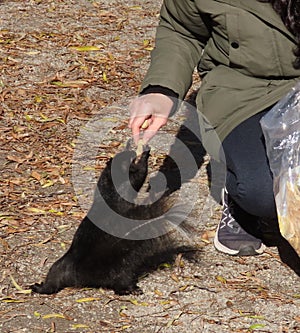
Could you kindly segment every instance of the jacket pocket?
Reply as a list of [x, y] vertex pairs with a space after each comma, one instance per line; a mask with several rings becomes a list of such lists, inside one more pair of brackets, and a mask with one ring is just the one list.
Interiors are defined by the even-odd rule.
[[233, 68], [239, 68], [247, 74], [260, 77], [274, 76], [281, 75], [281, 70], [278, 66], [278, 62], [276, 48], [276, 43], [272, 29], [267, 26], [266, 24], [253, 14], [240, 9], [236, 9], [229, 13], [226, 13], [226, 24], [229, 46], [229, 66]]
[[260, 111], [260, 105], [259, 100], [265, 99], [268, 92], [270, 82], [271, 81], [241, 74], [240, 72], [225, 66], [219, 66], [212, 70], [203, 78], [197, 97], [197, 105], [199, 110], [208, 120], [212, 128], [216, 128], [230, 119], [234, 122], [233, 126], [238, 124], [233, 120], [246, 110], [254, 109], [253, 115], [255, 110]]

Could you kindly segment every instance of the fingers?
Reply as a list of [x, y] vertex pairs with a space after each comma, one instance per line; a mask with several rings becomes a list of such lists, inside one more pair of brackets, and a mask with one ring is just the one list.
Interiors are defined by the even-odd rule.
[[137, 145], [137, 143], [140, 137], [141, 130], [143, 125], [147, 119], [151, 118], [152, 112], [152, 108], [151, 104], [147, 103], [147, 101], [143, 96], [137, 98], [133, 100], [129, 107], [130, 111], [130, 117], [128, 126], [131, 128], [134, 141]]
[[144, 130], [143, 135], [143, 141], [145, 144], [149, 142], [156, 134], [160, 128], [164, 126], [167, 122], [167, 118], [157, 117], [152, 117], [151, 120], [151, 124]]
[[151, 102], [151, 97], [149, 102], [149, 97], [150, 96], [146, 95], [145, 96], [141, 96], [134, 99], [131, 103], [129, 107], [130, 115], [129, 123], [129, 127], [132, 127], [135, 123], [138, 124], [142, 125], [144, 121], [150, 117], [152, 115], [153, 111], [153, 106]]
[[151, 115], [153, 116], [147, 117], [149, 118], [141, 117], [137, 117], [131, 121], [131, 127], [133, 138], [135, 143], [137, 143], [140, 138], [142, 138], [144, 143], [148, 143], [151, 138], [156, 135], [156, 134], [160, 128], [164, 126], [167, 122], [168, 118], [159, 116]]
[[[136, 117], [132, 119], [131, 124], [131, 128], [134, 141], [137, 145], [137, 143], [140, 138], [141, 134], [141, 130], [143, 130], [143, 125], [145, 128], [145, 121], [147, 121], [149, 125], [151, 124], [151, 120], [150, 118], [142, 117]], [[147, 117], [149, 117], [148, 115]], [[148, 125], [147, 127], [149, 127]]]
[[143, 141], [146, 143], [156, 134], [159, 129], [167, 123], [168, 117], [172, 108], [173, 104], [172, 99], [165, 95], [158, 93], [153, 93], [145, 95], [135, 98], [129, 107], [130, 113], [130, 117], [128, 125], [131, 128], [133, 137], [135, 144], [142, 137]]

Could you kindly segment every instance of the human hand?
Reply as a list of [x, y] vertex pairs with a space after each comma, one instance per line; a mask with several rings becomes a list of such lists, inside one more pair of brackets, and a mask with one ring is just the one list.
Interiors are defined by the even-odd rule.
[[159, 93], [152, 93], [144, 95], [135, 98], [131, 103], [129, 107], [130, 117], [128, 126], [131, 128], [133, 136], [134, 141], [137, 145], [139, 139], [143, 139], [143, 143], [148, 143], [151, 138], [155, 135], [160, 128], [166, 124], [170, 113], [174, 103], [171, 98], [163, 94]]

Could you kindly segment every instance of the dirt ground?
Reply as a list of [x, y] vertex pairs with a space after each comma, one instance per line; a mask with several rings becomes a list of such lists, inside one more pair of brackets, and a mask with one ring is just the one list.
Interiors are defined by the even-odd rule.
[[[80, 139], [80, 131], [92, 120], [100, 120], [98, 143], [99, 147], [91, 163], [81, 166], [83, 183], [92, 191], [94, 182], [108, 158], [122, 149], [130, 135], [126, 124], [128, 103], [137, 93], [148, 63], [161, 1], [120, 0], [15, 0], [0, 0], [0, 120], [1, 171], [0, 192], [0, 249], [1, 253], [0, 294], [0, 332], [107, 332], [150, 333], [219, 332], [224, 333], [241, 332], [295, 333], [300, 331], [300, 291], [299, 278], [294, 271], [281, 261], [276, 248], [269, 248], [262, 256], [245, 258], [224, 256], [214, 250], [212, 239], [220, 214], [220, 207], [208, 196], [208, 182], [205, 165], [208, 157], [192, 181], [199, 187], [193, 198], [195, 205], [188, 219], [194, 232], [178, 238], [178, 242], [197, 245], [197, 250], [192, 258], [178, 256], [174, 263], [166, 263], [142, 278], [139, 284], [143, 291], [142, 295], [116, 296], [111, 290], [85, 289], [67, 289], [50, 296], [32, 294], [28, 288], [33, 283], [42, 280], [53, 262], [67, 250], [74, 233], [90, 202], [89, 195], [81, 199], [74, 174], [75, 167], [79, 162], [74, 158]], [[168, 135], [175, 136], [179, 130], [181, 122], [192, 115], [188, 113], [178, 114], [165, 130]], [[152, 151], [151, 167], [154, 172], [163, 157], [158, 149]], [[196, 78], [193, 89], [198, 88]]]

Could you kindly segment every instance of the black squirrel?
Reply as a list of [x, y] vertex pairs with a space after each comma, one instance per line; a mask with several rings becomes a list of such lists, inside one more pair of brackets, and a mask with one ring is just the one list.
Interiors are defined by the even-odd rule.
[[[118, 236], [122, 233], [123, 217], [130, 219], [138, 225], [138, 221], [162, 216], [168, 208], [168, 193], [163, 194], [158, 201], [148, 205], [137, 205], [134, 200], [145, 181], [148, 171], [148, 161], [150, 154], [150, 148], [146, 148], [139, 157], [133, 150], [126, 150], [118, 154], [114, 158], [109, 160], [98, 181], [92, 206], [86, 217], [82, 221], [75, 233], [72, 243], [68, 251], [58, 260], [51, 267], [44, 282], [35, 284], [31, 286], [33, 292], [44, 294], [56, 293], [66, 287], [90, 287], [112, 289], [117, 294], [142, 293], [137, 284], [139, 276], [145, 269], [154, 268], [166, 260], [171, 260], [178, 251], [173, 245], [167, 233], [162, 232], [160, 236], [147, 239], [130, 239]], [[115, 176], [112, 172], [113, 162], [117, 165]], [[110, 228], [110, 232], [105, 232], [106, 228]], [[124, 236], [129, 232], [124, 229]], [[163, 226], [158, 222], [159, 227]]]

